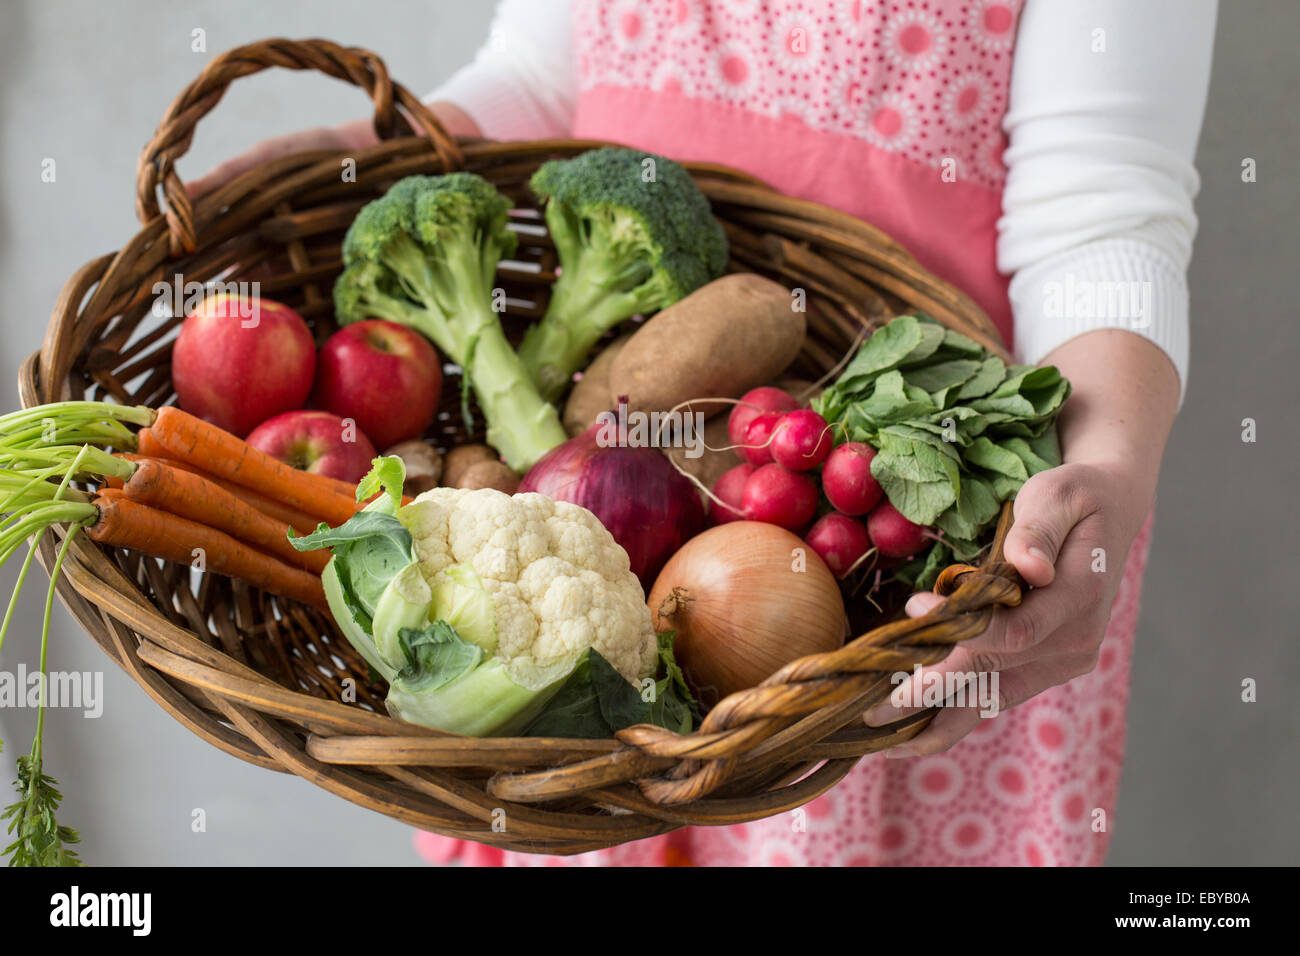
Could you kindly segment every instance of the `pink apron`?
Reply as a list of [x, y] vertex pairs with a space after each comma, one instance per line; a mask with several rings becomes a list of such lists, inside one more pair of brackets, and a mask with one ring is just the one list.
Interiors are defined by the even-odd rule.
[[[831, 205], [879, 226], [940, 276], [966, 291], [987, 311], [1010, 345], [1013, 333], [1005, 279], [995, 268], [996, 221], [1002, 210], [1004, 115], [1020, 0], [728, 0], [577, 0], [573, 5], [574, 48], [579, 87], [574, 136], [616, 141], [681, 159], [713, 161], [745, 169], [784, 192]], [[1130, 663], [1151, 519], [1131, 547], [1096, 670], [987, 721], [944, 755], [900, 760], [866, 757], [835, 789], [796, 812], [727, 828], [693, 828], [615, 848], [567, 858], [506, 853], [419, 833], [416, 846], [427, 859], [483, 865], [1099, 865], [1107, 852], [1122, 761]]]

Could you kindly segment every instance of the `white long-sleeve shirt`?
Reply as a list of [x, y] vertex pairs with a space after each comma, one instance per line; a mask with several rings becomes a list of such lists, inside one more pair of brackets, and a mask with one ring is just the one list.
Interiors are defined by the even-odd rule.
[[[1019, 360], [1035, 364], [1067, 340], [1097, 328], [1123, 328], [1148, 338], [1169, 356], [1185, 394], [1189, 347], [1186, 273], [1197, 223], [1192, 203], [1200, 184], [1193, 162], [1208, 86], [1217, 0], [1027, 0], [1018, 28], [1004, 128], [1010, 139], [998, 243], [998, 269], [1012, 277], [1009, 289]], [[501, 0], [487, 41], [472, 61], [429, 97], [459, 105], [489, 138], [518, 139], [564, 136], [571, 129], [577, 92], [567, 0]]]

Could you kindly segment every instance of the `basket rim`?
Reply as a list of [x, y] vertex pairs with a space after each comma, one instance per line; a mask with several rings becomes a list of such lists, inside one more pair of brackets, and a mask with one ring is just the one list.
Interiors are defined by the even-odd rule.
[[[365, 767], [419, 793], [437, 789], [446, 806], [448, 782], [430, 783], [428, 768], [471, 767], [493, 771], [484, 793], [517, 808], [586, 795], [602, 806], [618, 806], [655, 832], [693, 823], [740, 822], [803, 803], [836, 784], [864, 755], [912, 739], [934, 714], [924, 712], [883, 728], [849, 728], [879, 688], [862, 683], [886, 661], [936, 662], [957, 642], [984, 632], [996, 607], [1017, 603], [1021, 592], [1014, 568], [1002, 561], [1000, 548], [1011, 520], [1010, 504], [1004, 507], [994, 552], [982, 566], [953, 565], [942, 579], [947, 601], [925, 618], [891, 622], [854, 638], [839, 650], [795, 660], [759, 685], [719, 701], [701, 728], [685, 736], [648, 726], [629, 728], [612, 739], [470, 738], [405, 723], [390, 716], [284, 687], [168, 619], [97, 545], [82, 536], [73, 544], [57, 587], [60, 599], [82, 626], [158, 703], [210, 743], [249, 762], [306, 777], [350, 800], [432, 829], [468, 827], [403, 805], [375, 806], [374, 785], [338, 768]], [[961, 314], [960, 330], [1007, 354], [996, 328], [968, 297], [924, 269], [910, 253], [875, 227], [817, 203], [784, 195], [743, 173], [718, 164], [686, 164], [712, 202], [727, 208], [753, 206], [764, 223], [808, 217], [819, 239], [847, 260], [830, 264], [848, 275], [849, 261], [918, 283], [952, 314]], [[148, 221], [121, 249], [82, 265], [63, 286], [42, 349], [28, 358], [19, 374], [23, 408], [58, 396], [96, 333], [95, 310], [112, 318], [139, 298], [139, 291], [116, 287], [141, 261], [174, 268], [165, 213]], [[389, 172], [438, 162], [428, 139], [410, 135], [361, 150], [316, 151], [280, 158], [270, 196], [252, 196], [260, 167], [193, 203], [195, 230], [219, 220], [222, 207], [239, 205], [245, 218], [262, 223], [283, 198], [336, 174], [339, 156], [355, 157], [359, 170], [387, 163]], [[605, 145], [602, 141], [562, 139], [509, 143], [465, 138], [457, 144], [467, 163], [485, 168]], [[817, 255], [775, 232], [770, 254], [783, 263]], [[785, 772], [772, 779], [750, 757], [779, 755]], [[827, 702], [811, 710], [792, 698], [810, 687]], [[496, 845], [511, 842], [478, 828], [471, 838]], [[520, 758], [523, 751], [556, 755], [557, 765]], [[745, 779], [757, 784], [757, 793], [731, 793]], [[281, 737], [302, 734], [302, 748], [284, 746]], [[582, 852], [563, 840], [548, 852]], [[808, 726], [820, 735], [810, 744]]]

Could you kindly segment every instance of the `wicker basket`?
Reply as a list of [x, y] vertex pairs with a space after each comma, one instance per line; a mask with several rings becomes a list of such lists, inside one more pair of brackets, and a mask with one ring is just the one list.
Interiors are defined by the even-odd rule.
[[[463, 738], [405, 724], [388, 717], [363, 661], [322, 614], [234, 582], [98, 546], [81, 535], [71, 549], [57, 593], [80, 624], [167, 712], [209, 743], [252, 764], [298, 775], [344, 798], [420, 828], [513, 850], [569, 854], [640, 839], [688, 825], [730, 825], [793, 809], [831, 788], [864, 756], [913, 737], [933, 715], [926, 711], [885, 728], [868, 728], [859, 715], [890, 692], [889, 674], [943, 659], [955, 643], [984, 632], [997, 606], [1018, 603], [1020, 583], [1000, 552], [1011, 515], [1005, 507], [992, 555], [980, 568], [950, 566], [936, 587], [948, 600], [929, 616], [880, 626], [836, 651], [795, 661], [757, 687], [725, 698], [693, 734], [681, 736], [648, 725], [629, 728], [613, 740]], [[322, 41], [278, 39], [242, 47], [215, 58], [172, 105], [139, 160], [136, 202], [142, 228], [120, 251], [89, 262], [70, 279], [59, 298], [43, 346], [20, 370], [23, 405], [89, 396], [158, 406], [173, 399], [168, 362], [178, 320], [154, 317], [152, 286], [159, 281], [258, 278], [264, 295], [293, 304], [322, 337], [332, 331], [331, 284], [340, 264], [340, 239], [358, 208], [402, 176], [464, 168], [483, 175], [526, 209], [528, 177], [542, 161], [599, 145], [571, 140], [513, 143], [452, 140], [416, 98], [389, 78], [382, 61], [367, 51]], [[792, 373], [817, 379], [840, 360], [859, 334], [906, 309], [919, 309], [1001, 353], [997, 330], [969, 298], [929, 274], [885, 234], [847, 215], [782, 195], [734, 170], [690, 164], [732, 243], [732, 269], [757, 271], [808, 291], [809, 337]], [[356, 182], [341, 182], [342, 153], [312, 152], [276, 159], [192, 204], [173, 165], [189, 146], [196, 123], [217, 104], [231, 80], [271, 67], [317, 70], [364, 88], [372, 96], [381, 144], [355, 152]], [[511, 309], [505, 321], [513, 336], [543, 311], [556, 257], [536, 228], [521, 236], [518, 265], [504, 264], [499, 278], [511, 299], [532, 304]], [[461, 431], [456, 382], [451, 381], [433, 439], [445, 447], [476, 438]], [[356, 702], [343, 702], [348, 678], [356, 682]], [[47, 538], [43, 557], [48, 568], [54, 544]]]

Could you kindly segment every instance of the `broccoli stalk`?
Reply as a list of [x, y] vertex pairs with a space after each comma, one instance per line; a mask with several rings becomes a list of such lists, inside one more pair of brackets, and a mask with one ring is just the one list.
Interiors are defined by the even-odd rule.
[[529, 330], [518, 352], [543, 397], [553, 400], [565, 389], [574, 372], [583, 367], [593, 346], [605, 333], [632, 315], [663, 309], [722, 273], [727, 257], [726, 235], [713, 217], [708, 202], [683, 167], [663, 157], [627, 149], [603, 148], [542, 165], [531, 180], [532, 189], [545, 203], [546, 220], [561, 265], [544, 318]]
[[466, 172], [435, 177], [413, 176], [398, 182], [382, 197], [363, 208], [348, 231], [343, 247], [345, 270], [334, 286], [336, 313], [343, 324], [375, 317], [411, 326], [430, 338], [448, 359], [461, 366], [465, 379], [475, 392], [487, 422], [487, 440], [511, 467], [522, 472], [567, 437], [554, 408], [540, 396], [522, 362], [509, 344], [492, 305], [495, 271], [500, 258], [513, 252], [517, 237], [505, 227], [510, 202], [483, 179]]

